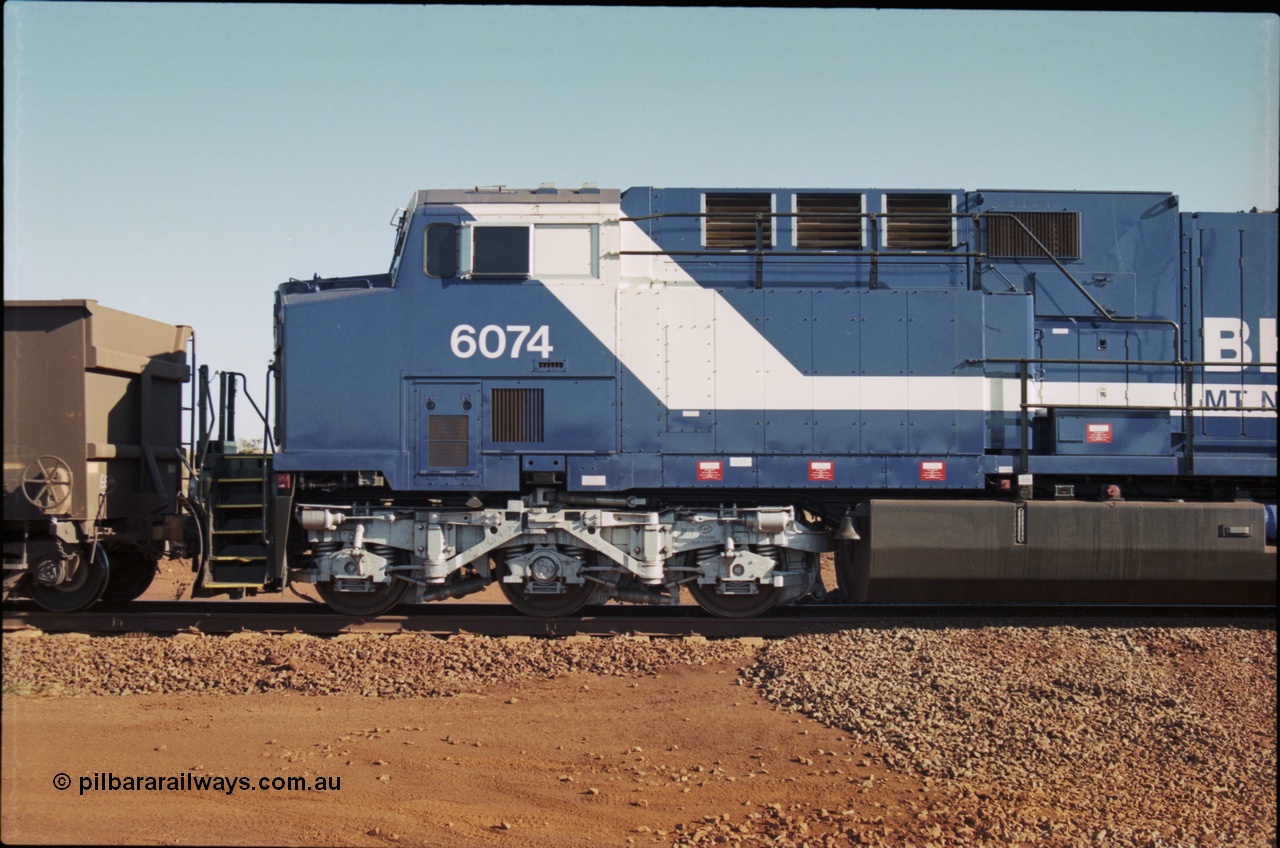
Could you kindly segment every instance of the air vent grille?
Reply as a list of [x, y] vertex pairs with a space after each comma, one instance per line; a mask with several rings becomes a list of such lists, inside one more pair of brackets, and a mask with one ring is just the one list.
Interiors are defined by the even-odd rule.
[[723, 195], [707, 194], [705, 198], [706, 210], [705, 227], [707, 248], [720, 249], [754, 249], [756, 245], [756, 225], [757, 215], [763, 215], [762, 231], [764, 248], [772, 248], [772, 203], [770, 194], [741, 194]]
[[428, 464], [433, 467], [469, 467], [469, 424], [468, 417], [464, 415], [429, 415], [428, 420]]
[[951, 195], [912, 194], [886, 195], [886, 211], [889, 215], [886, 244], [890, 249], [913, 250], [932, 250], [949, 249], [952, 245]]
[[825, 195], [797, 195], [796, 200], [797, 225], [796, 246], [802, 249], [862, 249], [862, 219], [855, 217], [862, 212], [861, 195]]
[[1045, 258], [1044, 252], [1018, 223], [1022, 223], [1049, 252], [1052, 256], [1061, 259], [1074, 259], [1079, 257], [1079, 212], [1019, 212], [988, 217], [988, 256], [995, 258]]
[[493, 389], [492, 396], [491, 434], [494, 442], [540, 443], [544, 441], [544, 409], [542, 389]]

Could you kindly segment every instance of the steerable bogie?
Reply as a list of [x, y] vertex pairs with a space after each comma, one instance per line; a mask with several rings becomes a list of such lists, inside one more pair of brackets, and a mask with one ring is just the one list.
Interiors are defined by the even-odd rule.
[[[403, 600], [419, 602], [467, 595], [497, 581], [515, 606], [533, 615], [567, 615], [587, 604], [614, 598], [631, 603], [676, 604], [684, 587], [708, 611], [726, 616], [752, 615], [807, 595], [818, 578], [818, 555], [835, 549], [830, 535], [803, 525], [791, 507], [644, 510], [642, 502], [626, 509], [558, 504], [552, 492], [541, 491], [500, 508], [447, 509], [399, 509], [392, 507], [299, 506], [296, 514], [312, 551], [305, 567], [292, 572], [291, 580], [316, 583], [326, 600], [341, 611], [373, 615]], [[401, 584], [410, 587], [406, 595], [395, 590]]]

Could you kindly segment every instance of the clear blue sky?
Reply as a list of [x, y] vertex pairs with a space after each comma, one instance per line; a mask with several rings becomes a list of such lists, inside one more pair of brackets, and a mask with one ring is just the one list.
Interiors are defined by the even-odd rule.
[[82, 298], [197, 329], [202, 361], [248, 374], [257, 393], [270, 355], [273, 288], [288, 278], [386, 271], [394, 234], [387, 222], [415, 189], [486, 184], [627, 187], [634, 185], [1172, 190], [1189, 212], [1277, 207], [1280, 116], [1280, 19], [1273, 15], [1137, 13], [78, 3], [8, 2], [4, 7], [4, 298]]

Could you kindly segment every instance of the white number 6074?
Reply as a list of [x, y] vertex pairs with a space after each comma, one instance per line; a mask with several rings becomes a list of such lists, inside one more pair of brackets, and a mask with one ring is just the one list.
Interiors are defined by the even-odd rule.
[[478, 331], [471, 325], [461, 324], [453, 329], [450, 338], [451, 351], [459, 358], [470, 358], [478, 352], [487, 359], [498, 359], [508, 352], [508, 335], [512, 336], [509, 353], [510, 358], [518, 358], [522, 351], [540, 354], [543, 359], [548, 358], [554, 349], [550, 342], [549, 328], [546, 324], [535, 328], [530, 325], [486, 325]]

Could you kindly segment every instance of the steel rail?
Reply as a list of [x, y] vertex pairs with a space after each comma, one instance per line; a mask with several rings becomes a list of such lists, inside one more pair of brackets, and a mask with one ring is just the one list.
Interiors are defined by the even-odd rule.
[[748, 637], [775, 638], [810, 632], [863, 628], [912, 627], [920, 628], [1013, 626], [1030, 627], [1065, 625], [1080, 627], [1182, 627], [1219, 626], [1275, 628], [1276, 607], [1260, 605], [1006, 604], [812, 604], [781, 609], [750, 619], [717, 619], [692, 606], [673, 608], [607, 606], [571, 617], [542, 619], [525, 616], [504, 605], [467, 604], [427, 605], [422, 609], [401, 607], [379, 617], [349, 617], [316, 606], [293, 603], [180, 601], [174, 602], [138, 602], [113, 608], [102, 606], [71, 614], [51, 613], [26, 602], [9, 603], [2, 612], [4, 631], [35, 628], [45, 632], [130, 633], [170, 634], [188, 631], [211, 635], [248, 631], [269, 634], [300, 632], [316, 635], [417, 633], [443, 635], [463, 633], [494, 636], [609, 636], [626, 635], [672, 637], [699, 636], [710, 638]]

